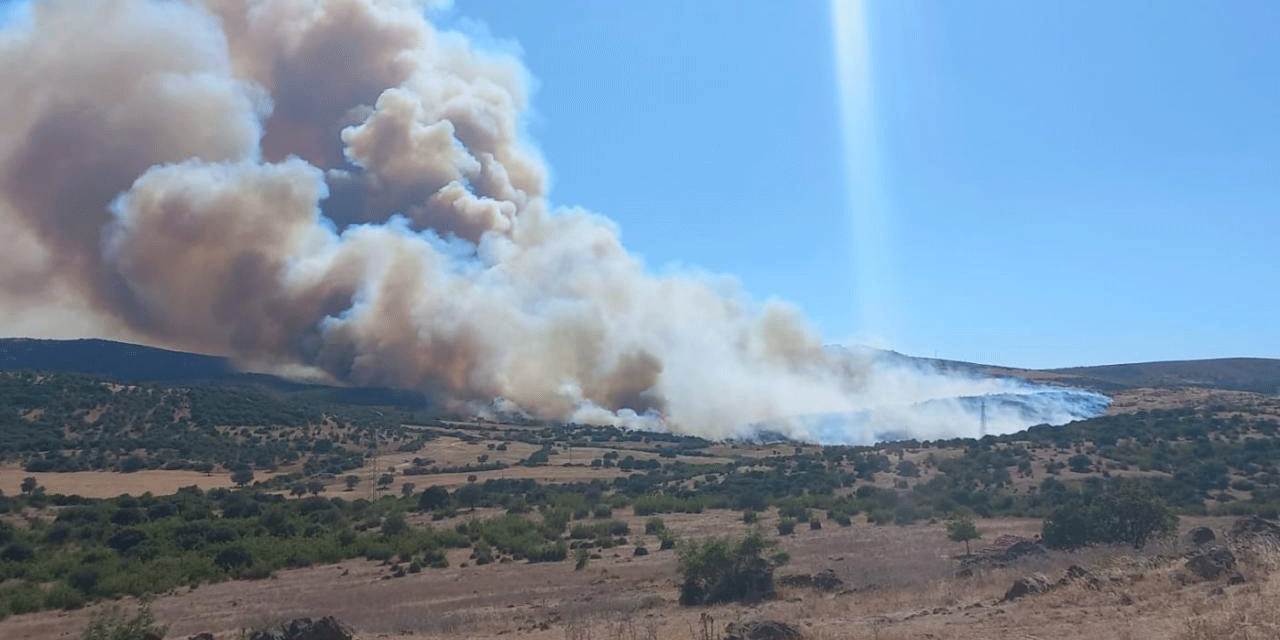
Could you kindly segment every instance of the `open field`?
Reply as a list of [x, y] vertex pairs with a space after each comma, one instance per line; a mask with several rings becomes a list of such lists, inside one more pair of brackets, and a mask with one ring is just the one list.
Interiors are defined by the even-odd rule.
[[[1260, 604], [1280, 594], [1280, 582], [1270, 575], [1211, 594], [1211, 584], [1179, 585], [1166, 568], [1147, 568], [1128, 550], [1111, 548], [1052, 554], [1012, 568], [992, 570], [967, 579], [953, 577], [955, 548], [940, 526], [875, 527], [859, 524], [798, 532], [781, 543], [793, 560], [778, 573], [808, 573], [829, 568], [846, 581], [847, 592], [824, 593], [802, 588], [783, 588], [780, 599], [762, 604], [687, 608], [675, 605], [675, 553], [661, 552], [633, 559], [628, 548], [616, 548], [578, 572], [569, 563], [466, 565], [466, 551], [454, 552], [449, 568], [387, 580], [385, 567], [364, 560], [279, 572], [274, 579], [209, 585], [160, 596], [152, 605], [160, 621], [171, 622], [170, 638], [213, 630], [219, 640], [237, 638], [241, 629], [260, 627], [292, 617], [334, 615], [354, 627], [362, 638], [456, 639], [677, 638], [699, 640], [703, 614], [714, 617], [716, 629], [733, 620], [774, 619], [796, 623], [813, 639], [874, 638], [1209, 638], [1186, 633], [1228, 620], [1238, 609], [1259, 608], [1250, 615], [1269, 614]], [[1101, 575], [1123, 576], [1095, 591], [1072, 586], [1012, 602], [997, 601], [1014, 578], [1034, 571], [1053, 576], [1078, 563]], [[11, 640], [73, 638], [92, 610], [18, 615], [0, 623], [0, 635]], [[727, 512], [667, 519], [669, 527], [685, 536], [744, 529]], [[1039, 522], [1027, 520], [987, 520], [979, 523], [985, 539], [1034, 532]], [[1197, 519], [1183, 525], [1201, 524], [1224, 525], [1221, 519]]]
[[[222, 472], [209, 474], [186, 470], [143, 470], [130, 473], [99, 471], [67, 472], [28, 472], [15, 465], [0, 466], [0, 490], [10, 495], [19, 493], [22, 481], [28, 477], [34, 477], [39, 485], [47, 492], [96, 498], [106, 498], [125, 494], [140, 495], [146, 493], [157, 495], [173, 494], [181, 487], [197, 486], [203, 489], [223, 488], [235, 486], [228, 473]], [[264, 471], [257, 474], [258, 481], [268, 479], [273, 475]]]

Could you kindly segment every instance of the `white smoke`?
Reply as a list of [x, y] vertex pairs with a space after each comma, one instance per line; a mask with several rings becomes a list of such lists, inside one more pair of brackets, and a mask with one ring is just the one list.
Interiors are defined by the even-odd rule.
[[589, 211], [556, 207], [546, 199], [546, 167], [520, 130], [528, 100], [527, 73], [513, 56], [478, 50], [462, 35], [434, 28], [419, 0], [44, 0], [0, 34], [0, 224], [10, 243], [0, 257], [0, 294], [8, 309], [88, 308], [99, 316], [103, 332], [280, 367], [314, 367], [343, 382], [421, 389], [456, 409], [504, 406], [547, 418], [666, 429], [722, 438], [767, 423], [797, 437], [861, 443], [871, 436], [860, 427], [818, 434], [798, 416], [865, 412], [891, 406], [906, 433], [930, 432], [926, 401], [996, 391], [995, 383], [893, 368], [830, 354], [797, 310], [783, 302], [752, 302], [726, 279], [689, 275], [655, 276], [621, 246], [613, 223]]

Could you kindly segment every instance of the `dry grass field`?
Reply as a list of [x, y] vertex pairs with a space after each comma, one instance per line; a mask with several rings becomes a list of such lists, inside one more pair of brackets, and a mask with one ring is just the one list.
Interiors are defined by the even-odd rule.
[[[954, 578], [957, 549], [940, 525], [874, 526], [858, 523], [853, 526], [799, 531], [781, 542], [793, 560], [778, 575], [831, 569], [847, 583], [844, 592], [824, 593], [805, 588], [782, 588], [779, 599], [761, 604], [687, 608], [676, 605], [675, 553], [668, 551], [632, 558], [631, 547], [613, 548], [578, 572], [570, 562], [539, 564], [507, 563], [468, 567], [466, 551], [452, 552], [449, 567], [388, 580], [385, 566], [363, 560], [282, 572], [268, 580], [214, 584], [163, 595], [151, 605], [160, 621], [170, 623], [170, 639], [212, 630], [218, 640], [238, 639], [242, 630], [263, 627], [292, 617], [334, 615], [353, 627], [362, 640], [389, 637], [411, 640], [610, 640], [671, 639], [704, 640], [704, 623], [713, 626], [717, 639], [726, 622], [771, 618], [796, 624], [811, 640], [939, 638], [1086, 638], [1090, 640], [1156, 638], [1194, 640], [1278, 637], [1280, 620], [1273, 604], [1280, 595], [1280, 577], [1265, 563], [1247, 567], [1248, 583], [1218, 588], [1210, 583], [1183, 585], [1174, 579], [1172, 562], [1151, 561], [1156, 549], [1137, 556], [1131, 550], [1110, 548], [1044, 555], [1014, 567], [987, 571], [970, 578]], [[93, 608], [70, 612], [49, 612], [12, 617], [0, 623], [0, 636], [8, 640], [75, 639]], [[1055, 580], [1071, 564], [1084, 565], [1103, 580], [1098, 590], [1073, 585], [1007, 603], [999, 600], [1014, 578], [1039, 571]], [[698, 536], [746, 530], [731, 512], [664, 517], [669, 527], [681, 536]], [[1034, 520], [985, 520], [978, 523], [986, 541], [1005, 534], [1032, 535], [1039, 527]], [[1226, 520], [1186, 518], [1182, 526], [1209, 524], [1221, 530]], [[658, 548], [652, 536], [634, 535], [631, 542]], [[636, 532], [644, 519], [628, 517]]]
[[[140, 495], [148, 492], [157, 495], [173, 494], [181, 487], [197, 486], [204, 489], [234, 486], [229, 473], [223, 472], [209, 474], [186, 470], [145, 470], [129, 473], [101, 471], [63, 472], [27, 472], [17, 465], [0, 466], [0, 490], [10, 495], [19, 493], [22, 481], [27, 477], [34, 477], [39, 485], [47, 492], [96, 498], [114, 497], [123, 494]], [[256, 472], [256, 480], [264, 480], [270, 478], [272, 474]]]

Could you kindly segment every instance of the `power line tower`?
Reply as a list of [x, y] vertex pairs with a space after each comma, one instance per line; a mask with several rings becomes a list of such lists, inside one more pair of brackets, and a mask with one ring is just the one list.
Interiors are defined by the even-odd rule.
[[979, 437], [981, 438], [987, 436], [987, 425], [986, 408], [985, 395], [980, 400], [980, 420]]

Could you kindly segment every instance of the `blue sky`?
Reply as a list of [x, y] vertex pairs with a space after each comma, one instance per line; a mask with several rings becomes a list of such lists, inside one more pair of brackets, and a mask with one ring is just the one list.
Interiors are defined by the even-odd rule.
[[[830, 341], [878, 341], [908, 353], [1027, 366], [1046, 366], [1242, 355], [1280, 357], [1280, 30], [1280, 2], [870, 2], [866, 8], [869, 117], [870, 142], [844, 156], [831, 7], [825, 2], [656, 1], [651, 2], [456, 0], [446, 25], [461, 16], [477, 20], [498, 40], [516, 41], [538, 85], [529, 130], [554, 170], [554, 201], [589, 207], [619, 222], [625, 243], [656, 269], [697, 268], [736, 275], [754, 297], [776, 296], [798, 303]], [[875, 283], [859, 280], [857, 211], [874, 205], [884, 222], [874, 233]], [[876, 204], [844, 167], [871, 167]]]

